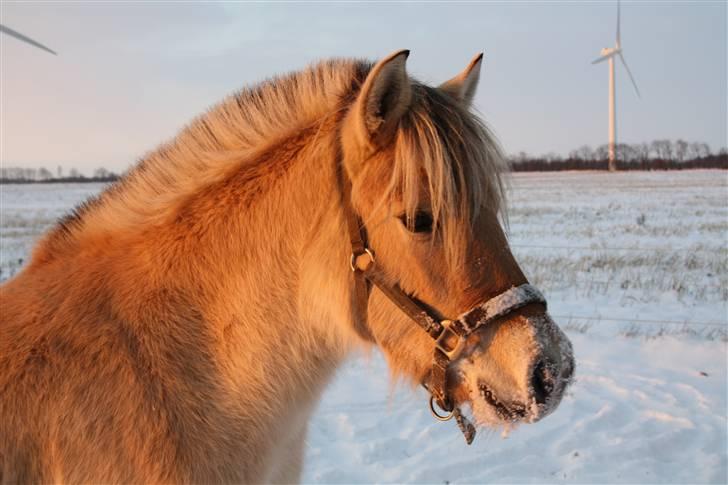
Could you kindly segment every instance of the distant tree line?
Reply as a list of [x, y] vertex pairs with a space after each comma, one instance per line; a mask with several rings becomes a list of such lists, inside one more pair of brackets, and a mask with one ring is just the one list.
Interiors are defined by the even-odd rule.
[[[696, 169], [728, 169], [728, 151], [724, 147], [717, 153], [712, 153], [708, 144], [700, 142], [690, 143], [680, 139], [675, 141], [666, 140], [656, 140], [650, 143], [626, 144], [616, 144], [617, 170], [673, 170]], [[566, 158], [554, 153], [538, 156], [531, 156], [522, 152], [508, 158], [513, 171], [548, 171], [571, 170], [607, 170], [608, 158], [608, 145], [604, 144], [595, 149], [586, 145], [571, 151]]]
[[83, 174], [73, 167], [67, 174], [64, 174], [62, 169], [59, 165], [55, 174], [46, 168], [0, 167], [0, 184], [5, 183], [57, 183], [80, 182], [111, 182], [118, 179], [119, 175], [105, 168], [97, 168], [90, 177]]
[[[618, 170], [674, 170], [697, 169], [728, 169], [728, 150], [724, 147], [717, 153], [712, 153], [708, 144], [700, 142], [689, 142], [679, 139], [675, 141], [664, 139], [649, 143], [627, 144], [617, 144], [616, 149]], [[595, 148], [585, 145], [571, 151], [567, 157], [554, 153], [538, 156], [532, 156], [524, 152], [509, 157], [509, 162], [513, 171], [607, 170], [608, 158], [608, 144]], [[111, 182], [118, 179], [119, 175], [105, 168], [97, 168], [89, 178], [73, 167], [66, 175], [59, 165], [55, 174], [46, 168], [0, 167], [0, 183], [45, 183], [68, 182]]]

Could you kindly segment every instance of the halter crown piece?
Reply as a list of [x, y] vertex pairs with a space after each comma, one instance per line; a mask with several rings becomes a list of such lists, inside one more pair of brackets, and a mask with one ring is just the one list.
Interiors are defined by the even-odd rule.
[[[447, 394], [447, 367], [460, 356], [469, 335], [479, 328], [533, 302], [546, 305], [546, 301], [538, 289], [529, 284], [513, 287], [465, 312], [456, 320], [441, 320], [431, 314], [429, 310], [408, 295], [396, 284], [390, 284], [376, 263], [375, 254], [368, 246], [366, 229], [352, 205], [351, 196], [351, 182], [341, 163], [339, 169], [342, 188], [342, 201], [352, 248], [349, 264], [354, 276], [355, 290], [354, 300], [356, 330], [360, 335], [372, 339], [367, 323], [367, 307], [372, 285], [376, 286], [382, 293], [435, 340], [432, 366], [429, 376], [423, 385], [430, 393], [430, 409], [435, 418], [442, 421], [455, 419], [466, 440], [467, 444], [471, 444], [475, 436], [475, 427], [451, 402]], [[448, 414], [442, 415], [436, 410], [435, 404]]]

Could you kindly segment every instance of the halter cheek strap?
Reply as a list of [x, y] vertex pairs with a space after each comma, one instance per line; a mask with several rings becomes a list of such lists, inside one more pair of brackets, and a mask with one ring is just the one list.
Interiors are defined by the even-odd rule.
[[[468, 336], [479, 328], [533, 302], [546, 305], [545, 299], [538, 289], [528, 284], [513, 287], [467, 311], [455, 320], [440, 320], [416, 300], [407, 295], [398, 284], [391, 284], [376, 263], [375, 254], [368, 246], [366, 229], [353, 208], [351, 200], [351, 182], [344, 172], [344, 167], [340, 165], [340, 181], [342, 185], [342, 201], [352, 248], [349, 264], [354, 276], [354, 287], [353, 308], [355, 329], [359, 335], [370, 341], [374, 341], [367, 322], [367, 306], [372, 284], [376, 287], [405, 314], [425, 331], [435, 342], [432, 367], [429, 376], [423, 385], [431, 393], [430, 408], [434, 416], [439, 420], [446, 421], [454, 417], [468, 444], [475, 438], [475, 428], [451, 402], [447, 394], [447, 372], [449, 365], [460, 357]], [[444, 415], [437, 413], [434, 403], [448, 413]]]

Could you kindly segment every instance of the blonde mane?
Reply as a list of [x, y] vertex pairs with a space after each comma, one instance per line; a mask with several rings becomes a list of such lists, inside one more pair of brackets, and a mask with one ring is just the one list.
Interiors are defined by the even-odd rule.
[[[61, 221], [45, 238], [45, 254], [73, 246], [82, 234], [97, 230], [122, 229], [167, 220], [179, 201], [202, 188], [229, 177], [242, 167], [259, 159], [262, 154], [304, 129], [320, 127], [332, 116], [341, 116], [373, 65], [365, 60], [334, 59], [321, 62], [303, 70], [272, 78], [233, 94], [192, 121], [175, 137], [147, 155], [123, 177], [96, 197], [84, 203]], [[402, 120], [396, 143], [397, 148], [389, 187], [383, 187], [383, 201], [394, 196], [402, 198], [410, 216], [418, 206], [418, 187], [426, 180], [436, 224], [442, 227], [447, 247], [457, 248], [457, 238], [465, 238], [463, 220], [473, 220], [482, 208], [501, 211], [505, 201], [501, 175], [505, 167], [504, 158], [495, 138], [481, 121], [440, 90], [413, 81], [414, 102]], [[452, 250], [452, 261], [462, 259]]]

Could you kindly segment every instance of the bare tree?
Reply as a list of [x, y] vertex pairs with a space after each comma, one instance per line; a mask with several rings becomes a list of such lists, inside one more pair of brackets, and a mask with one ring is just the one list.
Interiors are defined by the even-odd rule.
[[23, 178], [27, 180], [37, 180], [38, 174], [38, 173], [37, 169], [33, 168], [25, 168], [27, 169], [23, 169]]
[[635, 144], [633, 148], [634, 148], [637, 159], [642, 162], [647, 161], [650, 157], [650, 145], [647, 143], [638, 143], [640, 144]]
[[101, 167], [102, 168], [97, 168], [94, 172], [94, 178], [106, 179], [107, 178], [111, 175], [111, 172], [105, 168]]
[[636, 154], [637, 153], [633, 146], [628, 144], [617, 144], [616, 151], [617, 159], [627, 162], [631, 162], [635, 161], [637, 157]]
[[47, 169], [43, 167], [44, 168], [40, 168], [38, 172], [38, 176], [40, 180], [48, 180], [52, 178], [52, 173]]
[[586, 145], [582, 145], [582, 146], [572, 152], [576, 156], [571, 157], [583, 160], [592, 160], [595, 156], [594, 152], [590, 146]]
[[692, 142], [694, 143], [689, 143], [686, 155], [686, 159], [692, 159], [703, 158], [707, 157], [711, 155], [711, 151], [709, 145], [703, 142]]
[[675, 155], [677, 161], [682, 162], [685, 160], [689, 144], [685, 140], [679, 139], [674, 143]]
[[595, 159], [602, 161], [606, 160], [608, 158], [609, 154], [609, 146], [606, 144], [602, 144], [604, 145], [601, 145], [595, 150], [594, 155]]
[[651, 147], [656, 156], [656, 158], [664, 160], [671, 160], [673, 152], [671, 140], [664, 140], [656, 140], [652, 142]]
[[511, 160], [516, 163], [519, 163], [527, 160], [530, 158], [528, 154], [523, 151], [521, 151], [516, 154], [511, 156]]
[[704, 143], [700, 143], [700, 156], [703, 157], [707, 157], [711, 155], [711, 151], [709, 146], [708, 144], [703, 142]]
[[564, 158], [561, 155], [557, 153], [552, 151], [541, 157], [544, 159], [548, 162], [560, 161]]

